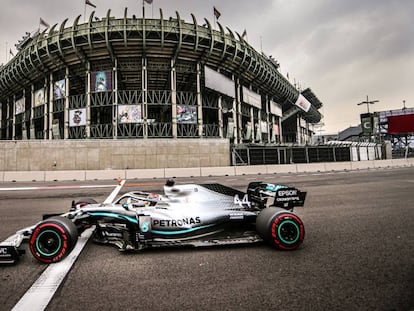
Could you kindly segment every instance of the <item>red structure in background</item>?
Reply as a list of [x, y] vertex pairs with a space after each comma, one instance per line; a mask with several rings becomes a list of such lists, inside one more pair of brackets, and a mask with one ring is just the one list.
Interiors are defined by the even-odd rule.
[[388, 116], [388, 134], [405, 134], [414, 133], [414, 114], [406, 114], [408, 115]]

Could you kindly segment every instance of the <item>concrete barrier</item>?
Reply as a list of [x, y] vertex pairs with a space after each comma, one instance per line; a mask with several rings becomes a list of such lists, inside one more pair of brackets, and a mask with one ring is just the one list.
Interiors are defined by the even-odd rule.
[[224, 167], [201, 167], [201, 176], [205, 177], [212, 176], [235, 176], [236, 174], [236, 167], [232, 166], [226, 166]]
[[64, 181], [71, 180], [82, 181], [86, 180], [86, 172], [84, 171], [79, 170], [76, 170], [72, 171], [46, 171], [45, 174], [44, 180], [47, 181]]
[[323, 172], [325, 171], [325, 167], [324, 163], [311, 163], [309, 164], [297, 164], [297, 172]]
[[5, 171], [4, 174], [3, 181], [6, 182], [18, 182], [37, 181], [44, 181], [45, 179], [45, 172], [43, 171]]
[[129, 170], [126, 170], [126, 171], [125, 175], [127, 180], [134, 179], [154, 178], [164, 178], [165, 174], [164, 169], [133, 169]]
[[87, 172], [86, 170], [86, 175], [85, 179], [88, 180], [110, 180], [119, 179], [117, 178], [125, 179], [125, 170], [88, 170]]
[[330, 163], [324, 163], [326, 172], [337, 171], [348, 171], [352, 169], [351, 164], [351, 162], [334, 162]]
[[165, 168], [164, 178], [183, 177], [200, 177], [201, 175], [200, 168], [198, 167], [196, 168]]
[[391, 160], [392, 166], [397, 167], [402, 167], [407, 166], [409, 165], [409, 161], [408, 163], [407, 159], [403, 158], [404, 159], [393, 159]]
[[398, 167], [407, 167], [414, 166], [414, 157], [407, 159], [400, 159], [369, 161], [349, 162], [337, 162], [321, 163], [299, 164], [269, 165], [247, 166], [202, 167], [149, 169], [105, 170], [79, 170], [57, 171], [4, 171], [0, 172], [0, 182], [19, 182], [42, 181], [55, 181], [76, 180], [80, 181], [89, 180], [115, 180], [119, 178], [128, 180], [137, 179], [182, 177], [217, 176], [235, 176], [246, 175], [269, 174], [284, 174], [306, 172], [324, 172], [354, 170], [361, 170], [375, 168]]
[[351, 162], [351, 166], [352, 170], [356, 170], [367, 169], [375, 168], [375, 166], [374, 161], [364, 160], [366, 161]]
[[256, 165], [254, 166], [236, 166], [235, 169], [235, 174], [236, 176], [245, 175], [252, 175], [263, 174], [267, 174], [267, 167], [264, 165]]
[[281, 165], [267, 165], [267, 173], [270, 174], [289, 173], [297, 173], [297, 165], [295, 164], [285, 164]]
[[392, 162], [391, 162], [388, 160], [375, 160], [377, 161], [373, 161], [375, 169], [376, 168], [384, 168], [392, 166]]

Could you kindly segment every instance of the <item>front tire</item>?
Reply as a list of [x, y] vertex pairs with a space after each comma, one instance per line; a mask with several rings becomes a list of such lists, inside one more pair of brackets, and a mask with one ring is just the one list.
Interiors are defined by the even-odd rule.
[[298, 248], [304, 240], [305, 232], [304, 226], [302, 220], [295, 214], [281, 208], [273, 207], [267, 207], [257, 216], [256, 223], [256, 230], [263, 239], [279, 249], [286, 250], [293, 250]]
[[29, 244], [30, 250], [33, 256], [39, 261], [47, 264], [57, 262], [65, 258], [72, 250], [76, 244], [78, 237], [78, 232], [74, 223], [70, 220], [61, 216], [55, 216], [57, 217], [52, 217], [38, 224], [33, 231]]

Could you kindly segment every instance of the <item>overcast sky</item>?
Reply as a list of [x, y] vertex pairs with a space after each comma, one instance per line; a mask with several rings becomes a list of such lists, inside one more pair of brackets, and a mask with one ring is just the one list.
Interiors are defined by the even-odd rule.
[[[272, 56], [281, 63], [280, 70], [285, 76], [288, 72], [291, 83], [298, 82], [303, 90], [309, 86], [325, 106], [320, 110], [324, 116], [322, 134], [336, 133], [350, 126], [359, 125], [359, 114], [367, 111], [366, 105], [357, 106], [369, 96], [369, 100], [379, 100], [379, 103], [370, 106], [370, 111], [378, 111], [402, 108], [404, 99], [407, 107], [414, 107], [414, 0], [221, 0], [153, 0], [153, 5], [146, 5], [146, 17], [159, 18], [159, 8], [163, 8], [164, 18], [175, 16], [175, 11], [179, 12], [182, 19], [192, 23], [191, 12], [195, 15], [200, 25], [205, 17], [214, 22], [213, 5], [221, 12], [219, 23], [241, 34], [246, 29], [248, 42], [257, 50]], [[27, 31], [33, 31], [39, 27], [39, 17], [51, 25], [69, 18], [67, 25], [71, 25], [75, 17], [84, 14], [84, 0], [0, 0], [1, 5], [0, 18], [0, 63], [5, 63], [10, 56], [9, 49], [16, 53], [14, 45]], [[142, 0], [89, 0], [97, 6], [95, 16], [104, 17], [110, 8], [114, 17], [123, 17], [124, 8], [128, 7], [128, 16], [142, 15]], [[94, 9], [88, 5], [86, 16]]]

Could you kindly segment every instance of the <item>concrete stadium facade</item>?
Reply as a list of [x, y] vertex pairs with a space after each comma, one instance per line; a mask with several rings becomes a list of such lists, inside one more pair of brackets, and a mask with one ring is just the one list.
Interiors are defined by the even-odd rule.
[[[323, 105], [310, 89], [300, 91], [279, 72], [278, 65], [274, 59], [256, 51], [237, 33], [217, 23], [217, 29], [205, 18], [201, 26], [192, 14], [192, 22], [185, 22], [176, 11], [176, 17], [165, 19], [161, 10], [159, 19], [138, 18], [134, 15], [130, 17], [126, 8], [123, 18], [112, 17], [109, 9], [106, 16], [100, 19], [92, 13], [85, 23], [79, 23], [81, 15], [75, 19], [72, 25], [67, 25], [67, 20], [33, 35], [27, 35], [19, 44], [17, 56], [0, 68], [0, 139], [18, 141], [58, 140], [62, 142], [70, 140], [98, 139], [115, 140], [129, 139], [148, 140], [160, 138], [178, 140], [185, 139], [189, 143], [195, 139], [210, 138], [216, 142], [223, 140], [223, 145], [247, 143], [262, 143], [266, 144], [290, 142], [303, 143], [309, 142], [313, 133], [311, 125], [319, 122], [322, 117], [318, 110]], [[298, 105], [298, 98], [305, 98], [309, 106], [304, 109]]]

